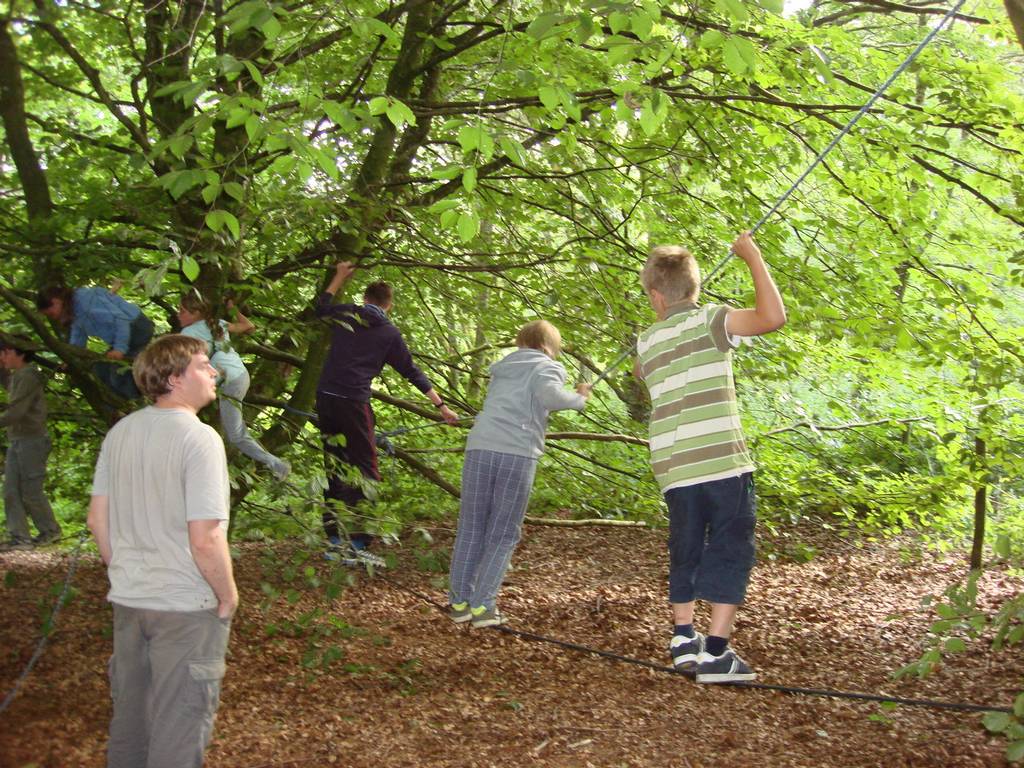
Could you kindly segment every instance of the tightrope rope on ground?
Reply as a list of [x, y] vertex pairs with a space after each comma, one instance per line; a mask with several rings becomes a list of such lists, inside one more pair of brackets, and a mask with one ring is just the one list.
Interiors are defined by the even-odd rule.
[[44, 622], [42, 635], [28, 663], [0, 705], [0, 715], [5, 711], [20, 691], [25, 681], [32, 671], [46, 646], [50, 636], [54, 631], [59, 613], [64, 604], [68, 592], [85, 542], [88, 536], [87, 530], [80, 534], [76, 547], [71, 556], [71, 562], [61, 592], [48, 617]]
[[[884, 695], [826, 689], [809, 688], [750, 682], [734, 682], [718, 684], [734, 688], [744, 688], [779, 692], [788, 694], [864, 701], [960, 711], [977, 712], [996, 712], [1013, 713], [1013, 708], [923, 699], [916, 699]], [[612, 660], [639, 666], [656, 671], [691, 678], [692, 676], [673, 667], [627, 656], [511, 627], [505, 623], [488, 628], [526, 640], [546, 643], [582, 653], [591, 654]], [[444, 614], [447, 610], [446, 606], [427, 595], [378, 573], [379, 578], [397, 588], [431, 605]]]

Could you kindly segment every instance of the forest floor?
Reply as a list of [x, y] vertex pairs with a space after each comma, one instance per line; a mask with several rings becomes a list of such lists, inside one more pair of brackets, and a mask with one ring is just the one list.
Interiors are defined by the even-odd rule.
[[[435, 557], [411, 540], [390, 548], [399, 560], [382, 578], [361, 574], [330, 604], [322, 588], [298, 590], [288, 602], [281, 563], [304, 559], [295, 544], [241, 544], [235, 568], [243, 603], [234, 623], [221, 703], [208, 768], [348, 766], [759, 766], [1003, 766], [1004, 743], [986, 734], [978, 714], [909, 706], [886, 709], [875, 703], [694, 684], [689, 679], [484, 629], [455, 626], [411, 590], [443, 600]], [[908, 539], [866, 543], [818, 536], [816, 557], [804, 563], [761, 560], [733, 636], [736, 646], [759, 673], [758, 682], [1010, 707], [1024, 684], [1024, 659], [1020, 648], [992, 652], [987, 639], [971, 642], [925, 679], [892, 680], [891, 672], [920, 656], [933, 613], [920, 600], [964, 578], [963, 558], [912, 555], [921, 548]], [[627, 528], [558, 528], [528, 525], [500, 600], [511, 626], [664, 665], [670, 631], [664, 593], [666, 566], [664, 532]], [[0, 764], [3, 768], [101, 766], [110, 708], [106, 670], [111, 644], [105, 573], [94, 555], [84, 557], [74, 579], [76, 589], [33, 673], [0, 721]], [[0, 694], [8, 692], [28, 660], [69, 565], [68, 554], [53, 551], [1, 554]], [[1019, 592], [1024, 583], [995, 569], [980, 584], [980, 603], [990, 607]], [[268, 638], [267, 625], [313, 612], [319, 604], [327, 613], [307, 626]], [[263, 583], [272, 583], [283, 593], [265, 613]], [[330, 565], [310, 558], [317, 578], [329, 579]], [[334, 646], [342, 657], [323, 668], [323, 652]], [[451, 533], [441, 532], [432, 546], [443, 552]]]

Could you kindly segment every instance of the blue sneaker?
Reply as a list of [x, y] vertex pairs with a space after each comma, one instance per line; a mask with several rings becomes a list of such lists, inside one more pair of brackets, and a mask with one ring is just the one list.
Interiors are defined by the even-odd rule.
[[669, 649], [675, 669], [685, 672], [692, 672], [696, 669], [698, 657], [705, 649], [705, 636], [697, 632], [693, 638], [688, 638], [683, 635], [676, 634], [672, 638]]
[[696, 683], [724, 683], [754, 680], [756, 675], [753, 671], [736, 653], [732, 648], [727, 647], [720, 656], [713, 656], [704, 650], [699, 654], [696, 664]]

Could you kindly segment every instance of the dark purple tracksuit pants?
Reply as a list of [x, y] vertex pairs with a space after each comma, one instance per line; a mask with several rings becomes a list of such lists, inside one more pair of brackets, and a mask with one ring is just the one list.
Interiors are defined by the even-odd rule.
[[[325, 500], [329, 503], [333, 501], [339, 502], [351, 508], [366, 498], [361, 485], [346, 481], [339, 471], [338, 462], [356, 467], [365, 479], [376, 481], [380, 479], [374, 435], [375, 416], [369, 403], [321, 392], [317, 392], [317, 409], [321, 434], [324, 441], [325, 463], [328, 485], [324, 493]], [[324, 530], [328, 537], [339, 537], [337, 519], [333, 511], [324, 511], [323, 516]], [[340, 436], [339, 440], [331, 440], [336, 436]]]

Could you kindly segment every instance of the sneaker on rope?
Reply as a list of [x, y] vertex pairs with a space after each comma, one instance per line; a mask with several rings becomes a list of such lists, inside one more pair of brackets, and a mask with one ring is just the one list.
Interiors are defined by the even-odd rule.
[[471, 609], [471, 626], [475, 628], [482, 628], [499, 625], [505, 623], [505, 619], [499, 612], [497, 608], [489, 609], [483, 606], [479, 606]]
[[756, 676], [752, 669], [740, 658], [732, 648], [727, 647], [725, 651], [719, 656], [714, 656], [704, 651], [699, 654], [696, 664], [696, 683], [725, 683], [754, 680]]
[[448, 616], [454, 623], [464, 623], [472, 619], [472, 613], [467, 602], [449, 604]]
[[699, 655], [705, 651], [705, 636], [697, 632], [694, 637], [688, 638], [683, 635], [677, 634], [672, 637], [669, 649], [675, 669], [685, 672], [693, 672], [696, 668]]

